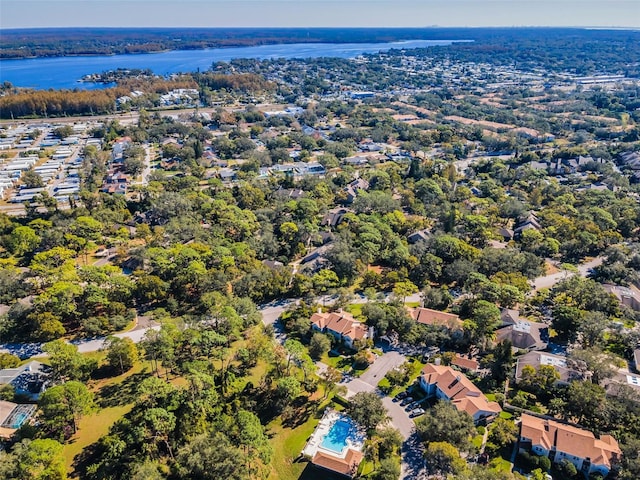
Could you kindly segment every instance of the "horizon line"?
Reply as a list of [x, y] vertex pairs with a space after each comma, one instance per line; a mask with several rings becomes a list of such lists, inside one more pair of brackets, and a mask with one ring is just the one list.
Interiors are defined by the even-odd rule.
[[356, 29], [360, 30], [371, 29], [401, 30], [422, 29], [493, 29], [497, 28], [514, 29], [525, 28], [574, 29], [621, 30], [640, 30], [640, 25], [636, 26], [579, 25], [498, 25], [476, 26], [461, 25], [451, 26], [430, 25], [424, 26], [384, 26], [380, 25], [366, 26], [273, 26], [176, 26], [106, 26], [102, 25], [66, 26], [30, 26], [4, 27], [0, 25], [0, 31], [7, 30], [47, 30], [90, 29], [98, 28], [103, 29], [126, 30], [134, 29], [145, 30], [161, 29], [182, 30], [192, 29], [211, 30], [240, 29], [251, 29], [255, 30], [264, 29], [281, 29], [285, 30], [306, 29], [312, 30], [325, 29], [339, 30], [342, 29]]

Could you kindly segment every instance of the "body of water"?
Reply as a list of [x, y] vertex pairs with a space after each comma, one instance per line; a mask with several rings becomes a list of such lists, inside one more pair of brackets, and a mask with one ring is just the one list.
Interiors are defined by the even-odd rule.
[[85, 75], [123, 68], [127, 69], [151, 69], [155, 74], [163, 75], [182, 72], [205, 71], [215, 62], [243, 58], [269, 59], [274, 58], [309, 58], [328, 57], [353, 58], [365, 53], [375, 53], [395, 49], [405, 49], [420, 48], [437, 45], [447, 45], [459, 40], [413, 40], [408, 41], [385, 43], [319, 44], [286, 44], [198, 50], [180, 50], [151, 54], [100, 56], [85, 56], [4, 60], [0, 61], [0, 82], [10, 81], [14, 86], [41, 89], [81, 89], [106, 88], [103, 84], [84, 83], [78, 81]]

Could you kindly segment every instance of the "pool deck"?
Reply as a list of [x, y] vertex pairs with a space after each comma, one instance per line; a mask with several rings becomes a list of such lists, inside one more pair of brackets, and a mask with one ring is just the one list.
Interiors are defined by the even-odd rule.
[[345, 448], [339, 453], [333, 450], [322, 447], [322, 441], [337, 421], [343, 418], [348, 418], [343, 414], [328, 408], [325, 411], [318, 425], [305, 446], [302, 452], [303, 455], [312, 458], [319, 452], [336, 458], [345, 459], [350, 450], [360, 452], [363, 450], [365, 437], [364, 432], [355, 439], [348, 437]]

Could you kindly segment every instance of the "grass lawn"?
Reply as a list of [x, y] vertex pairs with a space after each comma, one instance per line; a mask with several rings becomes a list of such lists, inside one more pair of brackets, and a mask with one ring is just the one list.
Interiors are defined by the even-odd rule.
[[270, 426], [269, 433], [274, 437], [270, 440], [274, 451], [272, 462], [272, 470], [269, 480], [298, 480], [302, 475], [308, 464], [307, 462], [293, 462], [300, 454], [306, 442], [319, 422], [319, 419], [312, 416], [308, 421], [293, 429], [283, 427], [279, 419]]
[[510, 413], [505, 411], [502, 411], [499, 415], [499, 417], [505, 419], [509, 420], [513, 418], [513, 414]]
[[[131, 410], [136, 396], [137, 386], [143, 378], [149, 375], [151, 370], [149, 362], [145, 361], [139, 361], [127, 372], [122, 375], [89, 381], [89, 389], [94, 392], [94, 397], [97, 408], [95, 412], [82, 418], [79, 423], [78, 431], [64, 447], [63, 452], [67, 469], [73, 479], [73, 469], [74, 458], [84, 449], [99, 440], [102, 436], [106, 435], [113, 424]], [[100, 360], [105, 356], [104, 352], [92, 352], [84, 356]]]
[[133, 403], [125, 405], [105, 408], [91, 415], [83, 417], [79, 423], [79, 428], [78, 432], [64, 447], [63, 451], [68, 472], [72, 472], [74, 459], [83, 449], [96, 442], [103, 436], [107, 434], [112, 425], [119, 419], [131, 410]]
[[472, 443], [478, 450], [481, 448], [483, 440], [483, 435], [477, 435], [472, 439]]
[[497, 457], [490, 461], [489, 466], [492, 470], [496, 470], [502, 472], [511, 472], [513, 466], [509, 461], [501, 457]]
[[268, 427], [268, 433], [271, 437], [271, 444], [274, 452], [271, 463], [272, 469], [268, 480], [341, 480], [345, 477], [333, 475], [326, 471], [315, 468], [310, 462], [299, 458], [303, 448], [319, 422], [322, 413], [327, 405], [337, 410], [342, 410], [338, 404], [331, 404], [329, 400], [325, 400], [319, 407], [316, 414], [311, 416], [303, 423], [293, 428], [284, 427], [280, 418], [273, 421]]
[[330, 352], [323, 355], [321, 361], [327, 365], [337, 369], [341, 371], [346, 371], [350, 370], [353, 363], [353, 361], [350, 357], [346, 357], [334, 355]]

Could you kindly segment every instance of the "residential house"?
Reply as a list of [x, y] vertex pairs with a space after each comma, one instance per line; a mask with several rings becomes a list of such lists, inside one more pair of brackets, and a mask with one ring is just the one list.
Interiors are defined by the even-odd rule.
[[634, 350], [634, 356], [633, 354], [635, 370], [639, 373], [640, 373], [640, 346]]
[[13, 436], [15, 432], [35, 414], [37, 407], [35, 404], [18, 404], [8, 401], [0, 400], [0, 438], [6, 440], [10, 440]]
[[10, 384], [14, 389], [17, 394], [28, 397], [32, 400], [37, 400], [42, 392], [45, 390], [48, 384], [49, 367], [37, 361], [32, 361], [18, 367], [5, 369], [0, 370], [0, 385]]
[[410, 316], [418, 323], [425, 325], [440, 327], [449, 331], [454, 336], [461, 336], [463, 332], [463, 323], [457, 315], [421, 307], [419, 308], [409, 308], [408, 311]]
[[533, 229], [537, 230], [541, 230], [541, 226], [537, 217], [534, 212], [529, 212], [526, 216], [522, 216], [519, 220], [515, 229], [514, 230], [514, 237], [516, 238], [520, 237], [525, 230]]
[[274, 196], [279, 198], [286, 199], [298, 200], [304, 197], [306, 194], [304, 190], [298, 188], [286, 189], [281, 187], [274, 192]]
[[118, 162], [123, 160], [124, 154], [125, 149], [130, 145], [132, 141], [130, 137], [122, 137], [117, 139], [113, 145], [112, 152], [112, 162]]
[[581, 472], [586, 476], [596, 472], [604, 476], [608, 475], [612, 467], [620, 458], [622, 453], [616, 440], [611, 435], [602, 435], [598, 440], [592, 432], [573, 426], [547, 419], [540, 418], [526, 414], [521, 416], [519, 446], [524, 452], [529, 450], [538, 455], [546, 456], [554, 463], [559, 463], [563, 460], [569, 461]]
[[335, 208], [328, 211], [323, 217], [321, 221], [321, 225], [324, 226], [336, 227], [342, 220], [344, 216], [351, 211], [345, 208]]
[[362, 323], [356, 320], [350, 313], [340, 310], [337, 312], [326, 313], [320, 312], [314, 313], [311, 318], [312, 328], [317, 331], [330, 334], [340, 343], [350, 348], [354, 348], [354, 341], [361, 340], [372, 337], [372, 332]]
[[587, 375], [583, 369], [579, 369], [577, 365], [574, 364], [564, 356], [544, 352], [532, 351], [524, 355], [518, 357], [516, 364], [516, 382], [520, 381], [524, 367], [530, 366], [537, 370], [543, 365], [553, 366], [560, 376], [557, 383], [566, 385], [574, 380], [584, 380]]
[[632, 285], [628, 287], [617, 285], [605, 284], [603, 286], [607, 292], [615, 296], [622, 305], [627, 306], [636, 311], [640, 311], [640, 289]]
[[506, 228], [499, 228], [498, 233], [503, 239], [506, 242], [513, 240], [514, 236], [514, 232], [512, 229]]
[[496, 343], [502, 342], [507, 340], [510, 341], [514, 349], [525, 350], [545, 350], [549, 341], [549, 334], [548, 327], [545, 323], [532, 322], [520, 316], [518, 311], [509, 309], [503, 309], [501, 316], [503, 326], [497, 330], [495, 339]]
[[336, 455], [318, 450], [310, 462], [317, 467], [351, 478], [356, 476], [358, 468], [364, 457], [363, 453], [352, 448], [348, 448], [344, 457], [339, 457]]
[[422, 374], [419, 380], [419, 385], [429, 398], [434, 398], [449, 401], [455, 406], [458, 411], [465, 411], [472, 417], [475, 423], [483, 421], [490, 421], [502, 411], [498, 403], [489, 401], [486, 397], [465, 375], [451, 367], [431, 364], [427, 364], [423, 369]]
[[350, 204], [354, 202], [357, 197], [359, 191], [363, 190], [366, 191], [368, 190], [370, 186], [368, 181], [362, 178], [357, 178], [348, 184], [344, 189], [345, 194], [346, 194], [345, 198], [344, 203]]
[[640, 398], [640, 375], [629, 371], [629, 370], [625, 368], [620, 370], [611, 378], [606, 380], [606, 384], [604, 386], [608, 395], [613, 397], [618, 396], [623, 392], [628, 391], [633, 391], [638, 398]]
[[129, 176], [124, 173], [119, 169], [115, 168], [108, 172], [103, 184], [101, 191], [105, 193], [118, 194], [125, 194], [127, 190], [130, 180]]
[[407, 240], [409, 244], [414, 244], [428, 239], [430, 235], [430, 230], [428, 229], [423, 229], [415, 232], [407, 236]]
[[464, 356], [456, 353], [453, 359], [452, 358], [451, 364], [461, 369], [461, 370], [475, 372], [479, 369], [479, 363], [470, 356]]

